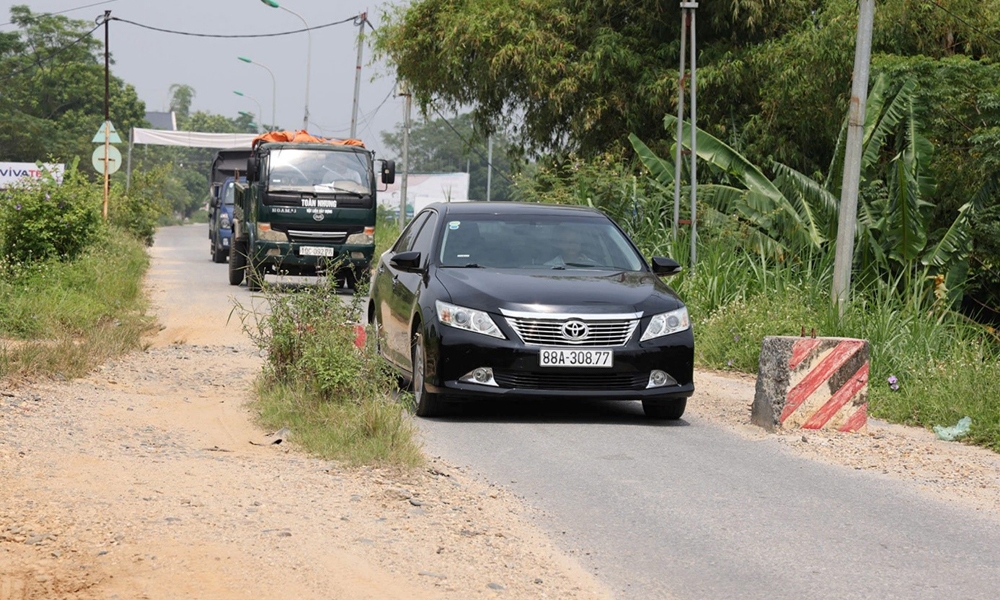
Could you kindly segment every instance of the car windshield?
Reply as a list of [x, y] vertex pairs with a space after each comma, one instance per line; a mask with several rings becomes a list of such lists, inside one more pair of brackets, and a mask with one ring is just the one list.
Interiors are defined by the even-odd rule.
[[366, 156], [360, 152], [329, 150], [290, 148], [280, 148], [270, 152], [268, 182], [269, 190], [276, 191], [280, 190], [335, 193], [370, 194], [371, 190]]
[[532, 216], [465, 215], [447, 222], [443, 230], [440, 256], [441, 266], [529, 269], [608, 269], [634, 271], [642, 270], [643, 262], [621, 231], [607, 219], [590, 217], [569, 217], [558, 215]]
[[229, 182], [225, 184], [223, 195], [223, 203], [226, 205], [234, 205], [235, 187], [233, 182]]

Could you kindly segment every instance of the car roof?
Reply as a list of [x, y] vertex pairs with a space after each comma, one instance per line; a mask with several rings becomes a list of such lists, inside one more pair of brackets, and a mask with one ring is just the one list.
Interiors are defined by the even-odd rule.
[[522, 202], [465, 201], [467, 202], [439, 202], [430, 204], [425, 208], [434, 208], [443, 214], [448, 216], [471, 215], [521, 215], [594, 217], [599, 218], [608, 218], [602, 212], [590, 207]]

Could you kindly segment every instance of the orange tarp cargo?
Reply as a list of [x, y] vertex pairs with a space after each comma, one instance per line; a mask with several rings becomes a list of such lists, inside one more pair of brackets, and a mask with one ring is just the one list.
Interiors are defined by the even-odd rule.
[[270, 142], [313, 143], [321, 143], [365, 147], [362, 141], [354, 139], [337, 139], [314, 136], [303, 130], [297, 131], [273, 131], [262, 134], [253, 139], [252, 146], [254, 149], [258, 144]]

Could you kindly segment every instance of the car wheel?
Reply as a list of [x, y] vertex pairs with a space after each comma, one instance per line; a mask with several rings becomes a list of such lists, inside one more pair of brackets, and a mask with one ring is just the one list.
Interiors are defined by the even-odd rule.
[[240, 285], [244, 278], [246, 266], [246, 255], [245, 244], [231, 239], [229, 258], [228, 275], [230, 284], [236, 286]]
[[212, 258], [215, 263], [221, 263], [226, 262], [227, 257], [227, 253], [225, 248], [220, 248], [216, 242], [213, 246]]
[[437, 394], [429, 392], [425, 389], [426, 358], [421, 334], [417, 333], [413, 338], [412, 355], [413, 376], [412, 381], [416, 416], [429, 417], [439, 415], [442, 411], [442, 402]]
[[654, 399], [642, 400], [642, 404], [644, 412], [647, 417], [652, 419], [671, 420], [677, 420], [681, 418], [685, 411], [687, 398], [681, 398], [679, 399]]

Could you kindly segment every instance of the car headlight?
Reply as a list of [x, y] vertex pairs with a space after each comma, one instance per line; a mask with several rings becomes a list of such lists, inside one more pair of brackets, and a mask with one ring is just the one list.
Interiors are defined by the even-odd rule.
[[270, 223], [257, 223], [256, 230], [257, 228], [257, 236], [258, 240], [272, 242], [287, 242], [288, 240], [287, 235], [283, 232], [272, 230]]
[[686, 307], [684, 307], [668, 312], [654, 315], [647, 326], [640, 340], [644, 341], [657, 338], [687, 330], [690, 326], [689, 317]]
[[229, 229], [231, 226], [231, 222], [228, 213], [221, 213], [219, 227], [223, 229]]
[[358, 233], [349, 235], [346, 240], [346, 244], [353, 245], [371, 245], [375, 243], [374, 235], [375, 231], [375, 227], [366, 227], [363, 233]]
[[439, 321], [445, 325], [498, 338], [505, 339], [504, 335], [486, 312], [454, 305], [440, 301], [436, 301], [436, 308]]

